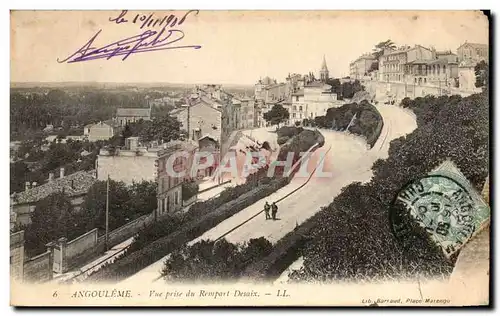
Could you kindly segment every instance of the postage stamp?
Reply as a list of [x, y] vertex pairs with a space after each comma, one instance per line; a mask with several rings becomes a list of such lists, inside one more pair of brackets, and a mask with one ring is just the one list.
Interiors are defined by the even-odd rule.
[[402, 240], [408, 237], [409, 229], [402, 220], [402, 212], [407, 212], [430, 236], [435, 243], [441, 247], [446, 257], [450, 257], [458, 251], [473, 235], [477, 233], [489, 218], [490, 211], [488, 206], [468, 182], [463, 183], [465, 178], [451, 162], [447, 161], [430, 174], [414, 180], [405, 185], [398, 193], [393, 202], [390, 215], [393, 231], [398, 240]]

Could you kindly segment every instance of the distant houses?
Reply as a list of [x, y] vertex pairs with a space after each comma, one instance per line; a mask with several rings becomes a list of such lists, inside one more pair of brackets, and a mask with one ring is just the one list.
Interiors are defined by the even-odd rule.
[[[350, 78], [369, 80], [390, 83], [402, 83], [413, 86], [421, 86], [436, 87], [440, 89], [458, 88], [465, 91], [475, 91], [474, 80], [474, 66], [481, 61], [488, 61], [489, 56], [488, 45], [484, 44], [465, 42], [457, 48], [457, 54], [450, 50], [444, 51], [437, 51], [433, 48], [428, 48], [418, 44], [413, 46], [404, 45], [395, 49], [385, 49], [377, 61], [370, 53], [362, 55], [350, 63]], [[378, 70], [371, 65], [378, 63]]]
[[151, 108], [118, 108], [116, 115], [116, 121], [120, 126], [124, 126], [128, 124], [140, 121], [140, 120], [149, 121], [151, 120]]

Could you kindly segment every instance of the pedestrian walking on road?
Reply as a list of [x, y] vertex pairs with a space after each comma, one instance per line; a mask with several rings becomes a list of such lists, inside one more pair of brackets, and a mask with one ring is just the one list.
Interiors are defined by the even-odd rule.
[[271, 206], [272, 210], [272, 219], [275, 220], [276, 220], [276, 216], [277, 214], [278, 208], [275, 202], [273, 202]]
[[270, 213], [269, 212], [271, 207], [267, 201], [266, 202], [264, 208], [266, 219], [266, 220], [271, 219]]

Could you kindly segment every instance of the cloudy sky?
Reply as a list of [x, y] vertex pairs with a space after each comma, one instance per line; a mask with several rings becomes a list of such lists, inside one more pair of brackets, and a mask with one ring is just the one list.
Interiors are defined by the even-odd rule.
[[[350, 62], [362, 53], [371, 51], [375, 43], [391, 38], [397, 45], [432, 45], [438, 50], [450, 49], [454, 51], [464, 42], [488, 43], [488, 20], [481, 12], [461, 11], [405, 11], [377, 12], [365, 11], [200, 11], [197, 15], [191, 12], [182, 25], [176, 27], [184, 32], [185, 37], [177, 45], [201, 45], [200, 49], [182, 49], [147, 52], [132, 55], [123, 62], [118, 55], [109, 60], [99, 59], [73, 63], [59, 63], [82, 47], [100, 30], [92, 45], [97, 48], [142, 33], [147, 30], [132, 22], [136, 14], [153, 14], [154, 18], [162, 18], [171, 14], [182, 17], [187, 11], [127, 12], [124, 17], [128, 22], [117, 24], [109, 20], [118, 16], [121, 11], [14, 11], [11, 15], [11, 82], [55, 82], [78, 81], [113, 82], [147, 82], [252, 84], [261, 77], [270, 76], [282, 81], [289, 72], [304, 73], [311, 71], [318, 73], [324, 54], [330, 71], [330, 77], [347, 76]], [[159, 27], [149, 29], [160, 31]]]

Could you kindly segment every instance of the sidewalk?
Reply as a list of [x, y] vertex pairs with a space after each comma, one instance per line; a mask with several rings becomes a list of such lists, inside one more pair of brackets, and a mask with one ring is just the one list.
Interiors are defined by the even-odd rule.
[[133, 236], [123, 242], [114, 246], [99, 257], [95, 259], [81, 267], [67, 272], [62, 274], [58, 274], [54, 273], [52, 283], [57, 283], [67, 281], [74, 278], [79, 281], [84, 280], [90, 273], [98, 270], [107, 263], [113, 262], [116, 258], [119, 255], [133, 242]]

